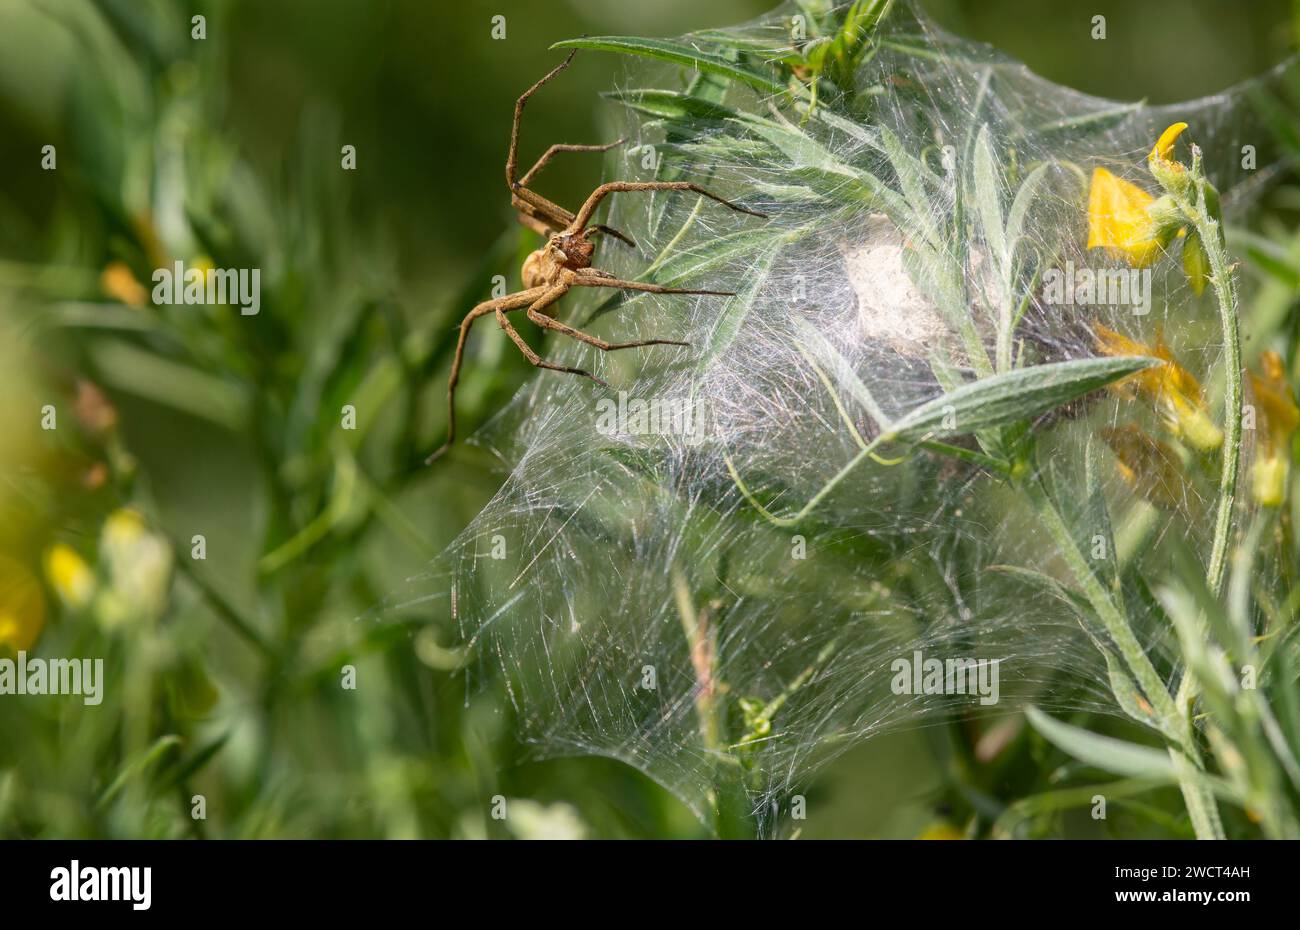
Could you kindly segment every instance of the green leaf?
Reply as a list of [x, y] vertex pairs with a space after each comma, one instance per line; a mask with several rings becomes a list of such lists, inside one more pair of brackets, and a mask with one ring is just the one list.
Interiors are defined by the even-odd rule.
[[1093, 620], [1096, 615], [1084, 596], [1075, 590], [1067, 587], [1057, 579], [1037, 570], [1015, 565], [999, 565], [989, 565], [989, 570], [1017, 578], [1030, 583], [1062, 601], [1082, 617]]
[[162, 781], [161, 788], [166, 789], [175, 787], [194, 775], [206, 766], [226, 744], [231, 734], [227, 732], [218, 737], [200, 749], [192, 756], [179, 762], [168, 771]]
[[1036, 730], [1051, 743], [1074, 758], [1088, 765], [1120, 776], [1176, 780], [1176, 772], [1167, 751], [1097, 734], [1052, 718], [1034, 706], [1026, 709], [1027, 717]]
[[1025, 220], [1038, 188], [1045, 177], [1048, 168], [1053, 166], [1048, 162], [1037, 167], [1025, 178], [1017, 192], [1007, 217], [1005, 236], [1005, 242], [1009, 257], [1014, 254], [1018, 241], [1021, 237]]
[[691, 32], [692, 37], [739, 52], [755, 55], [766, 61], [772, 61], [795, 66], [804, 64], [803, 56], [788, 44], [781, 46], [768, 39], [737, 35], [722, 29], [708, 29]]
[[896, 421], [890, 438], [915, 440], [927, 436], [959, 435], [1031, 419], [1121, 378], [1154, 364], [1156, 359], [1133, 356], [1083, 359], [1033, 366], [1002, 373], [969, 383], [922, 405]]
[[737, 336], [756, 299], [764, 286], [779, 249], [773, 247], [758, 259], [749, 273], [751, 282], [745, 291], [728, 300], [709, 337], [707, 346], [700, 359], [698, 367], [702, 371], [727, 350]]
[[[813, 232], [813, 225], [784, 230], [771, 227], [743, 230], [720, 237], [709, 242], [706, 248], [674, 251], [636, 279], [667, 286], [684, 286], [734, 261], [781, 248]], [[651, 300], [653, 295], [642, 292], [628, 298], [625, 292], [619, 292], [607, 299], [586, 318], [584, 325], [617, 308], [628, 310]]]
[[1107, 664], [1108, 678], [1112, 693], [1121, 709], [1131, 718], [1160, 732], [1160, 722], [1151, 706], [1140, 693], [1136, 685], [1124, 669], [1117, 657], [1109, 649], [1097, 644]]
[[116, 339], [103, 339], [91, 346], [90, 355], [96, 370], [106, 384], [227, 428], [233, 432], [246, 430], [251, 402], [247, 391], [229, 380]]
[[713, 101], [696, 96], [679, 92], [659, 89], [633, 89], [624, 91], [604, 92], [602, 96], [651, 117], [681, 121], [693, 119], [720, 120], [735, 118], [739, 115], [737, 111]]
[[931, 209], [931, 203], [925, 183], [927, 176], [933, 179], [933, 173], [909, 153], [895, 134], [882, 126], [881, 133], [882, 144], [898, 179], [899, 185], [911, 210], [914, 226], [919, 229], [933, 247], [939, 248], [940, 244]]
[[986, 241], [1005, 278], [1007, 261], [1006, 237], [1001, 204], [1001, 189], [996, 158], [993, 152], [987, 125], [981, 127], [975, 146], [973, 172], [975, 205]]
[[1107, 109], [1101, 109], [1079, 116], [1068, 117], [1046, 123], [1038, 127], [1037, 131], [1041, 133], [1071, 131], [1076, 131], [1085, 127], [1090, 130], [1098, 131], [1119, 123], [1144, 107], [1147, 101], [1143, 99], [1138, 101], [1123, 103]]
[[161, 737], [127, 761], [121, 768], [118, 774], [101, 795], [97, 803], [97, 808], [103, 808], [116, 797], [129, 782], [142, 775], [174, 747], [181, 745], [182, 741], [178, 735], [170, 734]]
[[[1103, 584], [1115, 592], [1119, 592], [1118, 559], [1112, 524], [1101, 481], [1102, 466], [1096, 447], [1101, 444], [1089, 438], [1083, 451], [1083, 484], [1079, 486], [1077, 463], [1058, 457], [1052, 458], [1047, 467], [1058, 506], [1071, 529], [1078, 549], [1087, 557], [1093, 572]], [[1094, 551], [1099, 540], [1102, 548], [1100, 554]]]
[[655, 283], [675, 286], [721, 267], [734, 260], [767, 248], [773, 248], [796, 241], [812, 231], [811, 226], [788, 230], [774, 230], [767, 228], [740, 231], [716, 238], [707, 243], [707, 250], [687, 250], [675, 252], [671, 257], [667, 257], [651, 279]]
[[736, 80], [766, 93], [779, 93], [787, 89], [782, 83], [770, 76], [719, 56], [673, 40], [615, 36], [602, 36], [567, 40], [556, 43], [551, 48], [575, 48], [624, 53], [696, 68], [701, 71], [716, 74]]
[[810, 351], [828, 364], [835, 382], [853, 398], [868, 414], [879, 429], [886, 430], [889, 426], [889, 420], [877, 403], [867, 387], [857, 375], [849, 361], [803, 315], [795, 315], [795, 325], [801, 341]]

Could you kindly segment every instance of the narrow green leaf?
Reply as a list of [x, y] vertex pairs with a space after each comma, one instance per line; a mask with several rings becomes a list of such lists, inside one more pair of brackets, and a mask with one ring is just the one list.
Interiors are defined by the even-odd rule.
[[[721, 268], [734, 261], [770, 251], [796, 241], [814, 231], [812, 225], [785, 230], [769, 227], [743, 230], [712, 240], [704, 250], [697, 249], [674, 251], [647, 274], [639, 275], [636, 279], [667, 286], [686, 286], [693, 283], [698, 285], [702, 276]], [[617, 292], [601, 303], [583, 322], [584, 326], [616, 308], [628, 310], [651, 300], [652, 295], [645, 293], [627, 296], [627, 292]]]
[[93, 345], [90, 354], [94, 366], [106, 384], [238, 432], [244, 430], [248, 421], [250, 402], [247, 392], [231, 381], [157, 354], [145, 351], [128, 342], [104, 338]]
[[790, 230], [775, 230], [768, 228], [742, 230], [710, 241], [704, 251], [686, 250], [676, 252], [665, 260], [651, 279], [655, 283], [675, 286], [721, 267], [731, 261], [768, 247], [772, 248], [795, 241], [812, 231], [809, 226]]
[[1044, 133], [1080, 129], [1086, 127], [1091, 130], [1096, 131], [1121, 122], [1144, 107], [1146, 103], [1145, 98], [1139, 101], [1120, 104], [1110, 108], [1098, 110], [1080, 116], [1068, 117], [1046, 123], [1038, 127], [1039, 133]]
[[624, 91], [604, 92], [602, 96], [643, 114], [657, 118], [682, 121], [690, 119], [721, 120], [738, 117], [737, 111], [713, 101], [696, 96], [679, 92], [659, 89], [632, 89]]
[[201, 748], [192, 756], [181, 761], [170, 769], [162, 781], [161, 789], [165, 789], [173, 787], [183, 782], [194, 775], [207, 765], [225, 745], [229, 739], [231, 734], [227, 732]]
[[768, 39], [737, 35], [722, 29], [692, 31], [691, 36], [712, 44], [751, 54], [761, 58], [765, 61], [778, 61], [784, 64], [797, 66], [805, 63], [802, 55], [788, 44], [781, 46]]
[[1122, 776], [1128, 777], [1176, 780], [1175, 769], [1167, 751], [1093, 733], [1081, 728], [1056, 720], [1032, 705], [1026, 711], [1027, 717], [1036, 730], [1051, 743], [1074, 758], [1090, 766]]
[[130, 759], [123, 765], [118, 774], [101, 795], [97, 803], [98, 808], [106, 806], [130, 781], [144, 773], [172, 748], [181, 744], [182, 740], [178, 735], [170, 734], [161, 737], [149, 746]]
[[1023, 233], [1023, 228], [1029, 209], [1046, 174], [1049, 167], [1053, 167], [1051, 163], [1045, 163], [1035, 168], [1025, 179], [1018, 190], [1008, 213], [1005, 235], [1005, 245], [1008, 251], [1008, 256], [1014, 254], [1017, 244]]
[[1007, 258], [1005, 230], [1001, 204], [1001, 186], [996, 158], [993, 152], [987, 125], [981, 127], [975, 146], [973, 172], [974, 200], [986, 241], [1001, 270], [1005, 271]]
[[1140, 693], [1137, 687], [1118, 659], [1109, 649], [1100, 648], [1107, 664], [1108, 678], [1112, 693], [1121, 709], [1131, 718], [1153, 729], [1160, 730], [1160, 724], [1152, 707]]
[[766, 281], [779, 249], [773, 247], [758, 259], [750, 273], [750, 284], [743, 292], [727, 300], [722, 312], [709, 337], [708, 344], [699, 361], [699, 370], [705, 370], [709, 365], [726, 351], [735, 339]]
[[966, 434], [982, 429], [1028, 420], [1078, 398], [1111, 382], [1154, 364], [1156, 360], [1146, 356], [1083, 359], [1033, 366], [998, 374], [966, 384], [918, 407], [895, 422], [891, 437], [913, 440], [925, 437]]
[[860, 404], [880, 430], [886, 430], [889, 426], [889, 420], [877, 403], [870, 391], [858, 376], [849, 362], [836, 347], [819, 332], [807, 318], [801, 315], [795, 315], [795, 323], [800, 339], [813, 353], [828, 364], [835, 382]]
[[1083, 617], [1090, 619], [1095, 618], [1095, 613], [1083, 595], [1072, 588], [1068, 588], [1057, 579], [1037, 570], [1015, 565], [990, 565], [989, 570], [1020, 579], [1029, 583], [1062, 601]]
[[926, 175], [933, 177], [933, 173], [909, 153], [895, 134], [882, 126], [881, 135], [883, 146], [898, 179], [899, 185], [911, 210], [915, 226], [921, 230], [930, 244], [936, 248], [940, 247], [939, 239], [926, 186]]
[[1094, 574], [1109, 588], [1118, 592], [1119, 586], [1117, 551], [1109, 512], [1101, 482], [1102, 467], [1096, 446], [1101, 444], [1089, 439], [1083, 452], [1083, 483], [1080, 489], [1076, 463], [1060, 458], [1053, 458], [1047, 466], [1055, 498], [1067, 523], [1071, 528], [1078, 549], [1088, 560]]
[[766, 93], [780, 93], [786, 89], [784, 85], [772, 77], [717, 55], [677, 41], [663, 39], [613, 36], [602, 36], [566, 40], [553, 44], [552, 48], [575, 48], [624, 53], [696, 68], [701, 71], [716, 74], [736, 80]]

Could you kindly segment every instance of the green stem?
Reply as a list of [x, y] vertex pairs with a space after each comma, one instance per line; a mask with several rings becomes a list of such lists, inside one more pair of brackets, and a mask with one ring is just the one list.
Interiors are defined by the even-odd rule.
[[1242, 429], [1242, 366], [1235, 287], [1227, 261], [1217, 222], [1200, 209], [1195, 225], [1209, 260], [1216, 299], [1218, 304], [1224, 341], [1226, 390], [1224, 415], [1225, 431], [1219, 500], [1208, 572], [1209, 587], [1216, 596], [1221, 592], [1226, 568], [1228, 544], [1236, 493]]
[[[1216, 598], [1221, 595], [1226, 571], [1228, 546], [1236, 497], [1241, 441], [1243, 402], [1242, 365], [1235, 284], [1228, 261], [1219, 223], [1207, 209], [1205, 182], [1201, 175], [1200, 151], [1194, 148], [1192, 173], [1195, 180], [1196, 204], [1181, 200], [1180, 207], [1194, 225], [1210, 266], [1210, 273], [1220, 317], [1225, 355], [1225, 424], [1219, 495], [1207, 577], [1208, 587]], [[1186, 745], [1191, 748], [1195, 737], [1191, 720], [1196, 688], [1194, 676], [1188, 668], [1179, 685], [1176, 700], [1184, 725]], [[1214, 800], [1210, 796], [1205, 814], [1212, 817], [1211, 827], [1221, 838], [1222, 828]], [[1198, 824], [1197, 837], [1205, 835]]]
[[1038, 477], [1030, 477], [1021, 484], [1083, 593], [1118, 649], [1122, 657], [1154, 708], [1166, 733], [1172, 735], [1170, 726], [1178, 716], [1177, 708], [1168, 690], [1129, 624], [1094, 573], [1078, 547], [1069, 528]]
[[1198, 838], [1223, 838], [1223, 830], [1214, 798], [1205, 778], [1199, 753], [1195, 746], [1190, 719], [1173, 699], [1125, 617], [1095, 575], [1077, 545], [1066, 523], [1039, 478], [1030, 478], [1021, 484], [1081, 589], [1159, 717], [1188, 811]]

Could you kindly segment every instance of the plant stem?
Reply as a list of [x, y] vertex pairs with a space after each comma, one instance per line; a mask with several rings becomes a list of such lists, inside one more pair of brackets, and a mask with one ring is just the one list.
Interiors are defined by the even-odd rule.
[[1151, 662], [1124, 615], [1119, 610], [1080, 552], [1071, 532], [1039, 478], [1030, 477], [1021, 484], [1091, 606], [1119, 650], [1122, 657], [1166, 727], [1179, 715], [1170, 693]]
[[1215, 801], [1203, 775], [1201, 759], [1194, 743], [1190, 719], [1173, 699], [1125, 617], [1099, 581], [1079, 549], [1068, 527], [1039, 478], [1031, 477], [1021, 483], [1081, 589], [1159, 717], [1188, 811], [1198, 838], [1223, 838], [1223, 832]]
[[1225, 429], [1219, 500], [1208, 572], [1208, 582], [1211, 592], [1218, 596], [1222, 589], [1226, 566], [1227, 549], [1235, 500], [1241, 441], [1243, 392], [1242, 387], [1242, 367], [1235, 287], [1227, 261], [1218, 223], [1202, 209], [1197, 211], [1196, 228], [1209, 260], [1216, 299], [1218, 304], [1224, 341], [1226, 390], [1224, 415]]
[[[1219, 496], [1207, 576], [1208, 588], [1217, 599], [1221, 595], [1227, 566], [1227, 553], [1235, 502], [1240, 454], [1243, 404], [1242, 367], [1236, 292], [1219, 223], [1207, 210], [1205, 182], [1202, 177], [1200, 151], [1194, 148], [1192, 173], [1195, 180], [1196, 204], [1180, 203], [1180, 207], [1194, 225], [1210, 266], [1210, 275], [1219, 311], [1225, 354], [1225, 374], [1224, 435]], [[1184, 673], [1177, 692], [1176, 703], [1184, 722], [1185, 743], [1191, 751], [1195, 736], [1191, 722], [1192, 705], [1195, 700], [1195, 679], [1189, 668]], [[1222, 827], [1213, 795], [1205, 798], [1201, 816], [1213, 818], [1206, 826], [1222, 837]], [[1196, 824], [1197, 813], [1189, 799], [1189, 809]], [[1203, 836], [1202, 826], [1197, 824], [1197, 837]]]

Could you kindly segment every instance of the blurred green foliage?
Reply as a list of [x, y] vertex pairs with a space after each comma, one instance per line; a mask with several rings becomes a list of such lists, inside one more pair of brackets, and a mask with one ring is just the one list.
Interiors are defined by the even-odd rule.
[[[503, 274], [513, 283], [530, 241], [513, 223], [501, 172], [514, 97], [559, 59], [550, 43], [583, 34], [669, 35], [732, 23], [767, 11], [767, 0], [462, 4], [296, 0], [180, 4], [169, 0], [8, 0], [0, 10], [0, 616], [31, 634], [40, 655], [103, 656], [108, 671], [105, 704], [0, 697], [0, 836], [705, 836], [705, 831], [675, 799], [626, 766], [600, 758], [521, 764], [506, 700], [494, 687], [469, 687], [455, 655], [429, 634], [367, 623], [364, 615], [463, 528], [500, 481], [485, 454], [465, 445], [433, 470], [418, 463], [443, 430], [441, 399], [456, 321]], [[1048, 77], [1093, 93], [1168, 101], [1213, 91], [1280, 61], [1291, 40], [1286, 3], [933, 2], [926, 5], [952, 30], [999, 45]], [[1007, 803], [1043, 787], [1052, 751], [1015, 721], [993, 733], [953, 725], [884, 737], [847, 755], [813, 786], [805, 835], [915, 836], [936, 823], [1003, 816]], [[603, 92], [615, 84], [624, 62], [591, 53], [529, 106], [524, 158], [553, 142], [605, 142]], [[151, 306], [137, 294], [155, 268], [177, 260], [262, 269], [262, 311], [244, 318], [235, 307]], [[534, 373], [497, 330], [484, 327], [460, 392], [463, 430], [473, 431]], [[577, 202], [601, 176], [597, 160], [576, 155], [549, 168], [541, 189], [560, 203]], [[1159, 832], [1160, 818], [1116, 813], [1108, 829], [1131, 836]], [[1086, 813], [1054, 814], [1043, 832], [1092, 836]], [[1272, 293], [1270, 327], [1286, 327], [1295, 284]], [[488, 815], [495, 794], [523, 801], [508, 828]], [[1091, 16], [1108, 16], [1108, 41], [1089, 38]], [[490, 39], [490, 17], [507, 15], [507, 40]], [[340, 170], [341, 146], [355, 145], [357, 171]], [[340, 429], [344, 404], [356, 407], [359, 429]], [[206, 39], [191, 39], [193, 13], [206, 15]], [[57, 170], [42, 171], [43, 146], [55, 147]], [[56, 409], [58, 429], [40, 429], [44, 406]], [[205, 796], [207, 820], [190, 818], [194, 796]], [[356, 690], [341, 687], [343, 667], [356, 667]], [[191, 558], [199, 534], [207, 558]]]

